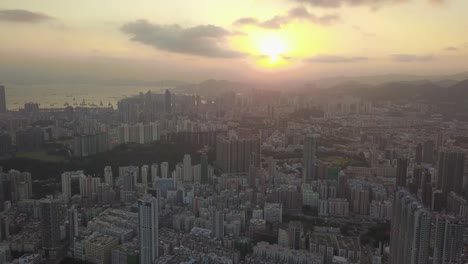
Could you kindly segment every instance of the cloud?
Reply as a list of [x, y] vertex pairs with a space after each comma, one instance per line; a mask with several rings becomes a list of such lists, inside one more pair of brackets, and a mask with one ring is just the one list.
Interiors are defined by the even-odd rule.
[[306, 62], [317, 63], [347, 63], [365, 61], [369, 59], [368, 57], [354, 56], [349, 56], [329, 55], [316, 55], [316, 56], [306, 59]]
[[421, 55], [403, 54], [394, 54], [396, 55], [392, 55], [393, 60], [400, 62], [420, 62], [429, 61], [434, 59], [433, 55]]
[[[290, 0], [292, 1], [302, 3], [306, 3], [310, 5], [315, 7], [332, 8], [338, 8], [345, 5], [352, 6], [368, 6], [374, 9], [380, 7], [384, 5], [409, 2], [413, 0]], [[426, 0], [427, 2], [432, 3], [438, 4], [446, 2], [448, 0]]]
[[252, 17], [247, 17], [236, 20], [233, 24], [237, 26], [252, 25], [259, 27], [270, 29], [277, 29], [295, 20], [303, 21], [307, 21], [315, 24], [326, 25], [330, 25], [340, 20], [340, 17], [336, 14], [330, 14], [322, 16], [318, 16], [309, 12], [306, 8], [302, 7], [298, 7], [289, 10], [287, 14], [282, 16], [280, 15], [274, 17], [268, 20], [262, 21]]
[[446, 51], [458, 51], [458, 48], [453, 46], [450, 46], [443, 49]]
[[39, 23], [54, 19], [54, 18], [45, 14], [30, 11], [26, 10], [16, 9], [0, 9], [0, 21], [10, 22], [21, 23]]
[[212, 25], [201, 25], [192, 27], [184, 28], [177, 24], [171, 25], [167, 25], [153, 24], [145, 20], [138, 20], [138, 21], [127, 23], [121, 27], [121, 31], [131, 36], [131, 40], [137, 42], [150, 46], [157, 49], [177, 53], [187, 54], [206, 57], [228, 58], [243, 57], [245, 54], [226, 48], [225, 45], [227, 38], [238, 34], [230, 32], [223, 28]]

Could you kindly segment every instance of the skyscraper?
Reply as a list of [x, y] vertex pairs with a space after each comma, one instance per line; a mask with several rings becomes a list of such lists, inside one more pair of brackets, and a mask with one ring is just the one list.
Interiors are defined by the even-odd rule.
[[423, 152], [422, 161], [425, 163], [433, 164], [433, 156], [435, 145], [434, 147], [434, 143], [432, 140], [428, 140], [424, 142], [423, 148]]
[[193, 182], [192, 165], [191, 161], [191, 157], [189, 154], [185, 154], [183, 160], [183, 181], [186, 182]]
[[139, 232], [140, 238], [140, 264], [151, 264], [155, 263], [159, 255], [158, 250], [159, 241], [158, 234], [158, 200], [153, 197], [139, 200], [138, 203]]
[[168, 162], [164, 162], [162, 163], [161, 164], [161, 178], [168, 178], [169, 174], [169, 164]]
[[397, 159], [396, 174], [396, 186], [399, 187], [406, 187], [407, 183], [407, 173], [408, 163], [408, 159], [404, 158], [399, 158]]
[[463, 240], [463, 236], [464, 228], [462, 223], [458, 222], [458, 220], [452, 217], [443, 215], [444, 216], [437, 216], [434, 237], [435, 239], [433, 261], [433, 264], [461, 264], [462, 260], [461, 256], [462, 256], [464, 245]]
[[104, 169], [104, 175], [105, 183], [112, 187], [113, 189], [114, 183], [113, 175], [112, 171], [112, 167], [110, 166], [106, 166]]
[[390, 259], [390, 264], [426, 264], [428, 260], [430, 242], [431, 216], [429, 211], [425, 209], [419, 201], [406, 190], [403, 189], [396, 192], [395, 195], [393, 205], [393, 216], [391, 224]]
[[303, 183], [308, 183], [315, 179], [315, 166], [317, 159], [316, 153], [317, 147], [317, 143], [318, 135], [316, 134], [310, 134], [312, 135], [308, 135], [305, 139], [303, 153], [303, 167], [302, 171], [303, 175]]
[[216, 164], [224, 173], [235, 173], [248, 172], [250, 165], [253, 164], [257, 167], [260, 162], [260, 145], [258, 137], [253, 135], [242, 137], [235, 135], [218, 135], [216, 139]]
[[208, 157], [206, 153], [202, 153], [201, 158], [201, 183], [203, 184], [207, 184], [208, 182]]
[[0, 86], [0, 113], [5, 113], [7, 111], [6, 104], [6, 98], [5, 87], [1, 85]]
[[149, 185], [148, 184], [148, 178], [150, 167], [147, 165], [143, 165], [141, 168], [141, 183], [145, 186]]
[[134, 193], [139, 171], [139, 168], [135, 166], [130, 166], [128, 167], [120, 167], [119, 170], [119, 175], [121, 178], [122, 186], [121, 184], [121, 189], [120, 198], [122, 202], [129, 203], [133, 203], [136, 201], [135, 198], [135, 193]]
[[71, 174], [67, 172], [66, 172], [61, 175], [62, 195], [63, 194], [68, 200], [72, 198], [71, 188]]
[[289, 247], [292, 249], [300, 249], [301, 243], [301, 238], [303, 234], [303, 226], [301, 222], [295, 221], [290, 221], [288, 227], [288, 233]]
[[50, 198], [40, 200], [41, 210], [41, 225], [42, 243], [42, 247], [47, 250], [59, 248], [60, 244], [60, 205], [59, 201]]
[[69, 246], [70, 248], [74, 248], [74, 240], [77, 235], [78, 237], [78, 212], [74, 205], [69, 209], [68, 210], [68, 217], [69, 227], [68, 225], [69, 231], [68, 235], [69, 237]]
[[158, 177], [158, 165], [157, 163], [153, 163], [151, 166], [151, 180], [152, 182], [156, 181], [156, 180]]
[[438, 171], [438, 178], [437, 185], [438, 189], [442, 190], [443, 194], [446, 195], [452, 190], [458, 194], [462, 194], [465, 162], [465, 154], [456, 152], [442, 152], [439, 154]]
[[221, 210], [216, 210], [216, 211], [214, 215], [214, 222], [215, 226], [214, 231], [215, 229], [215, 235], [216, 239], [221, 240], [224, 238], [224, 212]]

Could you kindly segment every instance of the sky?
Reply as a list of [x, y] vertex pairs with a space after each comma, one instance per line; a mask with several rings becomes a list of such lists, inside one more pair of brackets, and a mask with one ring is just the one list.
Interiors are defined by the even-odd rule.
[[12, 82], [39, 82], [111, 80], [171, 80], [201, 81], [209, 78], [239, 80], [307, 80], [333, 76], [352, 76], [394, 74], [442, 75], [468, 71], [468, 1], [464, 0], [211, 0], [190, 1], [186, 0], [157, 1], [151, 0], [79, 0], [1, 0], [0, 8], [0, 78]]

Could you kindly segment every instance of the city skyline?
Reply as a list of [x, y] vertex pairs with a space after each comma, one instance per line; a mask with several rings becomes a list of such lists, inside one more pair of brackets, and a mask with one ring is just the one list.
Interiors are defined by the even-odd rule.
[[210, 78], [241, 80], [310, 80], [333, 76], [389, 74], [387, 73], [427, 75], [434, 74], [441, 75], [467, 71], [468, 41], [465, 33], [468, 27], [463, 10], [468, 10], [468, 2], [460, 0], [362, 1], [310, 1], [288, 0], [262, 1], [215, 1], [207, 0], [195, 2], [177, 1], [165, 2], [143, 1], [136, 4], [125, 1], [113, 1], [110, 7], [108, 3], [87, 0], [74, 5], [52, 0], [45, 2], [4, 0], [0, 5], [0, 32], [8, 41], [0, 45], [0, 53], [4, 59], [0, 64], [0, 77], [12, 81], [20, 74], [24, 83], [27, 79], [54, 82], [70, 80], [78, 81], [80, 75], [92, 83], [94, 78], [107, 80], [116, 79], [131, 79], [150, 80], [173, 79], [191, 81], [199, 81]]
[[459, 264], [468, 263], [468, 37], [468, 0], [178, 0], [166, 1], [86, 0], [78, 1], [51, 0], [0, 0], [0, 237], [0, 264], [59, 264], [78, 263], [105, 264]]

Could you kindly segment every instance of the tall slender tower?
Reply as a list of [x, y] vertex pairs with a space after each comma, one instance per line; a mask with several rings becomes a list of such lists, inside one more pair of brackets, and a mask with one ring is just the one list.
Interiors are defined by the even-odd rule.
[[143, 165], [141, 168], [141, 183], [145, 186], [149, 185], [148, 184], [148, 176], [150, 171], [150, 167], [147, 165]]
[[161, 166], [161, 178], [169, 178], [169, 164], [168, 162], [165, 162], [161, 163], [160, 168]]
[[305, 139], [303, 153], [303, 183], [308, 183], [311, 181], [315, 178], [315, 166], [317, 159], [316, 153], [317, 147], [317, 141], [318, 135], [316, 134], [310, 134], [312, 135], [308, 135]]
[[7, 111], [6, 102], [6, 98], [5, 87], [1, 85], [0, 86], [0, 113], [5, 113]]
[[66, 172], [61, 175], [61, 176], [62, 194], [69, 200], [70, 200], [72, 196], [71, 189], [71, 174], [67, 172]]
[[69, 235], [69, 247], [73, 249], [74, 247], [74, 239], [77, 235], [78, 237], [78, 212], [75, 206], [74, 205], [69, 209], [68, 209]]
[[154, 182], [155, 182], [158, 177], [158, 165], [157, 163], [153, 163], [151, 166], [151, 181]]
[[41, 223], [42, 243], [42, 247], [47, 250], [54, 249], [60, 247], [60, 225], [59, 221], [60, 215], [60, 204], [58, 201], [51, 198], [47, 198], [40, 201], [41, 215]]
[[452, 191], [456, 192], [458, 194], [462, 194], [465, 162], [465, 153], [449, 152], [441, 152], [439, 156], [438, 171], [438, 176], [437, 187], [442, 190], [444, 195], [446, 195]]
[[186, 182], [193, 182], [192, 165], [191, 161], [191, 157], [189, 154], [185, 154], [183, 160], [183, 181]]
[[397, 159], [396, 174], [396, 186], [399, 187], [406, 187], [407, 181], [407, 173], [408, 163], [408, 159], [404, 158], [399, 158]]
[[396, 192], [395, 194], [393, 206], [393, 214], [391, 230], [390, 253], [391, 258], [390, 261], [391, 264], [399, 264], [403, 263], [408, 264], [427, 264], [429, 253], [431, 222], [431, 213], [423, 207], [419, 201], [406, 190], [403, 189]]
[[109, 185], [112, 189], [114, 186], [114, 180], [112, 171], [112, 167], [110, 166], [106, 166], [104, 169], [104, 175], [105, 183]]
[[140, 237], [140, 264], [151, 264], [155, 263], [159, 255], [158, 248], [159, 243], [158, 232], [158, 200], [154, 197], [149, 198], [141, 199], [138, 202], [139, 231]]
[[215, 217], [215, 233], [216, 239], [222, 240], [224, 237], [224, 212], [221, 210], [216, 210]]

